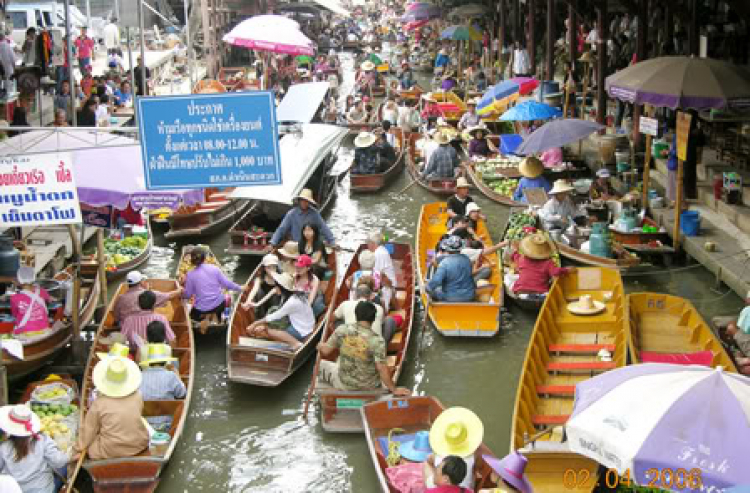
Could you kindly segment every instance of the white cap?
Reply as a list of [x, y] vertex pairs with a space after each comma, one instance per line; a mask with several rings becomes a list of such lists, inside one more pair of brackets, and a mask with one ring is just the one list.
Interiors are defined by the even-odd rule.
[[601, 168], [603, 169], [599, 169], [596, 173], [596, 176], [602, 178], [607, 178], [611, 177], [611, 174], [609, 170], [605, 168]]
[[466, 215], [470, 214], [472, 212], [481, 210], [481, 207], [477, 204], [473, 202], [469, 202], [471, 203], [467, 204], [466, 209], [465, 208]]
[[18, 270], [16, 275], [19, 283], [22, 284], [31, 284], [35, 282], [36, 278], [36, 274], [34, 268], [27, 266], [21, 266]]
[[148, 278], [139, 271], [132, 271], [128, 273], [126, 278], [128, 285], [137, 285]]

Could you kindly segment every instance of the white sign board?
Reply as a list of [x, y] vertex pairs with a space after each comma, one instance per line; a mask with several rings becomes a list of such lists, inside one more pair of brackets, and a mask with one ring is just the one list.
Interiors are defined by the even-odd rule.
[[639, 127], [640, 133], [647, 135], [656, 136], [658, 135], [658, 120], [654, 118], [645, 117], [641, 116], [639, 122]]
[[73, 172], [71, 157], [70, 153], [49, 153], [35, 155], [0, 158], [0, 226], [11, 227], [81, 223], [82, 219]]

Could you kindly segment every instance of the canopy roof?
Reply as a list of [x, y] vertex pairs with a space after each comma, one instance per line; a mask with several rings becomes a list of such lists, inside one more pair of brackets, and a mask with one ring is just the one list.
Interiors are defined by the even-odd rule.
[[304, 123], [310, 123], [318, 109], [323, 102], [326, 94], [329, 88], [328, 82], [309, 82], [311, 83], [295, 84], [290, 86], [288, 91], [279, 105], [276, 112], [278, 122], [286, 122], [290, 121]]

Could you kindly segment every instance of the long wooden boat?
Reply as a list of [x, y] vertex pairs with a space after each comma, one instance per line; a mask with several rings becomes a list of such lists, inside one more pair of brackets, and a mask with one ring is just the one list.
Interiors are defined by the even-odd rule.
[[146, 221], [146, 225], [148, 240], [146, 247], [129, 261], [116, 265], [113, 270], [107, 270], [106, 273], [107, 281], [111, 282], [142, 266], [148, 261], [152, 253], [153, 247], [153, 233], [151, 230], [150, 221]]
[[630, 328], [629, 351], [632, 364], [644, 362], [670, 362], [678, 364], [703, 364], [713, 367], [722, 366], [726, 371], [737, 372], [736, 366], [719, 339], [698, 312], [692, 303], [683, 298], [666, 294], [645, 292], [628, 294]]
[[401, 148], [394, 164], [385, 171], [381, 173], [369, 174], [356, 174], [350, 171], [350, 188], [351, 192], [360, 193], [374, 193], [379, 191], [384, 188], [397, 177], [402, 173], [405, 165], [407, 149]]
[[463, 160], [461, 166], [465, 174], [473, 185], [487, 198], [501, 205], [513, 207], [526, 206], [524, 203], [516, 201], [512, 198], [494, 191], [493, 189], [488, 186], [476, 170], [473, 162], [469, 160]]
[[[208, 245], [184, 245], [181, 250], [181, 255], [176, 268], [175, 276], [181, 286], [185, 286], [186, 275], [194, 268], [190, 259], [190, 254], [192, 250], [198, 247], [202, 248], [206, 253], [206, 258], [205, 262], [211, 264], [216, 265], [226, 276], [226, 272], [223, 266], [216, 257]], [[226, 330], [228, 323], [228, 319], [224, 319], [217, 323], [208, 324], [208, 333], [218, 332]], [[191, 325], [194, 330], [199, 326], [199, 323], [191, 321]], [[188, 299], [187, 306], [189, 312], [192, 307]]]
[[[387, 450], [384, 451], [383, 444], [387, 446], [389, 434], [393, 429], [401, 429], [400, 435], [412, 435], [420, 431], [429, 431], [436, 418], [446, 409], [437, 398], [428, 396], [413, 397], [376, 401], [365, 404], [361, 409], [361, 417], [365, 431], [370, 456], [378, 478], [380, 489], [383, 493], [397, 493], [401, 491], [389, 481], [386, 470], [389, 466], [386, 461], [388, 454]], [[493, 471], [483, 456], [494, 456], [491, 450], [483, 443], [475, 453], [476, 460], [474, 465], [475, 485], [474, 491], [498, 486], [493, 479]], [[397, 439], [398, 434], [394, 433], [390, 436]]]
[[628, 252], [624, 249], [615, 250], [616, 258], [608, 258], [595, 255], [579, 250], [559, 241], [554, 241], [560, 255], [580, 264], [597, 267], [620, 270], [622, 271], [637, 268], [641, 263], [641, 259], [636, 255]]
[[449, 196], [455, 194], [457, 178], [434, 178], [426, 179], [422, 178], [421, 173], [416, 160], [416, 150], [410, 147], [407, 157], [406, 167], [413, 181], [414, 181], [423, 188], [431, 192], [440, 196]]
[[[394, 383], [398, 383], [407, 355], [408, 348], [411, 337], [415, 298], [414, 291], [414, 265], [411, 245], [403, 243], [388, 243], [389, 247], [393, 250], [391, 256], [397, 275], [395, 301], [398, 309], [389, 314], [399, 314], [403, 320], [400, 330], [394, 334], [387, 348], [387, 363]], [[316, 383], [315, 391], [320, 400], [321, 414], [321, 423], [324, 430], [330, 432], [362, 432], [363, 428], [359, 408], [366, 403], [381, 399], [388, 392], [384, 388], [362, 391], [348, 391], [338, 390], [320, 381]], [[355, 254], [338, 289], [334, 304], [337, 307], [349, 298], [350, 290], [345, 282], [359, 269], [358, 259], [359, 253], [365, 249], [367, 245], [361, 245]], [[335, 329], [335, 316], [331, 312], [322, 337], [323, 342], [327, 341]], [[336, 355], [326, 359], [336, 361]], [[320, 352], [316, 358], [321, 359]]]
[[[527, 311], [538, 312], [541, 308], [544, 302], [544, 297], [521, 297], [515, 294], [513, 290], [505, 286], [505, 295], [515, 304], [523, 310]], [[511, 209], [503, 234], [503, 240], [512, 241], [516, 238], [511, 237], [512, 235], [510, 229], [511, 219], [514, 215], [526, 210], [526, 208], [517, 207]], [[505, 261], [503, 263], [504, 272], [511, 268], [511, 265], [506, 257], [504, 257]], [[512, 248], [512, 246], [508, 246], [507, 248]]]
[[[47, 334], [42, 338], [23, 343], [23, 360], [18, 359], [4, 349], [0, 353], [0, 366], [4, 366], [9, 379], [14, 380], [25, 376], [42, 367], [51, 361], [69, 344], [73, 337], [73, 324], [71, 318], [64, 315], [65, 303], [64, 299], [59, 303], [49, 302], [48, 306], [54, 330]], [[96, 309], [101, 287], [96, 264], [86, 264], [81, 270], [81, 305], [79, 323], [81, 327], [89, 324], [93, 318]], [[74, 267], [70, 266], [53, 277], [56, 281], [65, 282], [73, 279], [75, 272]], [[0, 333], [7, 334], [12, 333], [15, 322], [0, 322]], [[3, 303], [1, 311], [5, 314], [10, 315], [9, 297]]]
[[[101, 460], [87, 460], [82, 464], [92, 478], [95, 492], [107, 493], [112, 492], [146, 493], [153, 492], [159, 484], [160, 474], [172, 456], [183, 431], [185, 423], [188, 417], [192, 394], [195, 369], [195, 351], [193, 334], [190, 328], [187, 307], [180, 299], [172, 299], [165, 307], [157, 308], [157, 312], [166, 316], [176, 336], [176, 341], [172, 351], [173, 356], [179, 358], [179, 374], [187, 388], [186, 398], [179, 400], [145, 401], [143, 417], [172, 415], [172, 425], [168, 432], [171, 438], [169, 444], [163, 447], [151, 448], [136, 456]], [[90, 404], [91, 392], [94, 387], [92, 379], [93, 370], [99, 359], [96, 352], [105, 352], [109, 349], [100, 340], [116, 330], [113, 312], [116, 299], [127, 291], [126, 285], [122, 282], [108, 307], [107, 312], [97, 332], [92, 346], [84, 376], [82, 394], [84, 414]], [[157, 279], [148, 279], [149, 289], [161, 292], [170, 292], [180, 288], [177, 280]]]
[[[440, 239], [447, 232], [447, 204], [442, 201], [423, 205], [420, 214], [416, 244], [417, 259], [417, 274], [420, 287], [423, 305], [426, 306], [429, 318], [440, 333], [447, 336], [478, 337], [489, 337], [495, 335], [499, 330], [501, 320], [501, 309], [504, 303], [501, 259], [496, 253], [487, 258], [494, 264], [488, 287], [482, 289], [491, 290], [488, 302], [473, 301], [469, 302], [437, 302], [428, 300], [426, 288], [427, 284], [426, 276], [428, 268], [435, 254], [435, 249]], [[484, 220], [480, 220], [476, 232], [486, 246], [492, 245], [492, 240]]]
[[[575, 271], [555, 280], [538, 317], [527, 350], [516, 396], [511, 434], [511, 450], [518, 450], [528, 458], [527, 475], [536, 493], [560, 493], [562, 479], [567, 470], [586, 471], [592, 480], [573, 485], [578, 491], [591, 491], [594, 487], [598, 464], [594, 461], [570, 452], [562, 430], [573, 408], [575, 384], [608, 370], [625, 366], [629, 334], [629, 311], [620, 274], [617, 270], [597, 268], [579, 268]], [[605, 302], [605, 311], [595, 315], [581, 316], [570, 313], [567, 304], [589, 294], [595, 301]], [[597, 355], [604, 348], [611, 354], [611, 361], [602, 361]], [[540, 431], [549, 431], [540, 436]]]
[[214, 189], [205, 189], [205, 201], [191, 206], [183, 206], [168, 218], [170, 230], [165, 233], [165, 238], [172, 239], [185, 237], [206, 236], [224, 231], [230, 223], [245, 212], [250, 207], [251, 202], [244, 200], [230, 200], [229, 197], [235, 188], [227, 188], [222, 190]]
[[[336, 254], [333, 252], [328, 255], [327, 262], [331, 275], [329, 280], [321, 282], [321, 287], [324, 291], [327, 310], [318, 318], [315, 328], [298, 350], [292, 352], [286, 344], [269, 340], [253, 338], [244, 336], [245, 329], [256, 319], [253, 310], [245, 310], [242, 306], [250, 292], [245, 291], [234, 306], [230, 320], [226, 346], [228, 377], [230, 381], [259, 386], [275, 387], [281, 384], [297, 370], [316, 351], [316, 347], [334, 304], [334, 298], [336, 291], [337, 267]], [[261, 274], [263, 266], [259, 265], [248, 279], [246, 285], [250, 287]]]
[[435, 99], [442, 112], [445, 119], [450, 122], [457, 122], [467, 110], [465, 102], [452, 91], [447, 92], [437, 91], [430, 93]]

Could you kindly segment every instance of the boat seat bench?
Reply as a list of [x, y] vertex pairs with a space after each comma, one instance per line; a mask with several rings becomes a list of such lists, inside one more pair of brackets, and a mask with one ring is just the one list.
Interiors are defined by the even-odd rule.
[[572, 397], [575, 393], [575, 385], [538, 385], [536, 389], [537, 394], [541, 395], [552, 396], [568, 396]]
[[568, 415], [533, 415], [532, 418], [532, 423], [539, 426], [556, 425], [564, 425], [568, 420], [570, 416]]
[[598, 353], [600, 350], [605, 349], [610, 352], [615, 352], [615, 344], [550, 344], [548, 347], [549, 352], [554, 353]]
[[559, 372], [590, 371], [604, 371], [614, 369], [617, 367], [615, 362], [592, 361], [590, 362], [549, 362], [546, 367], [547, 371], [554, 373]]

